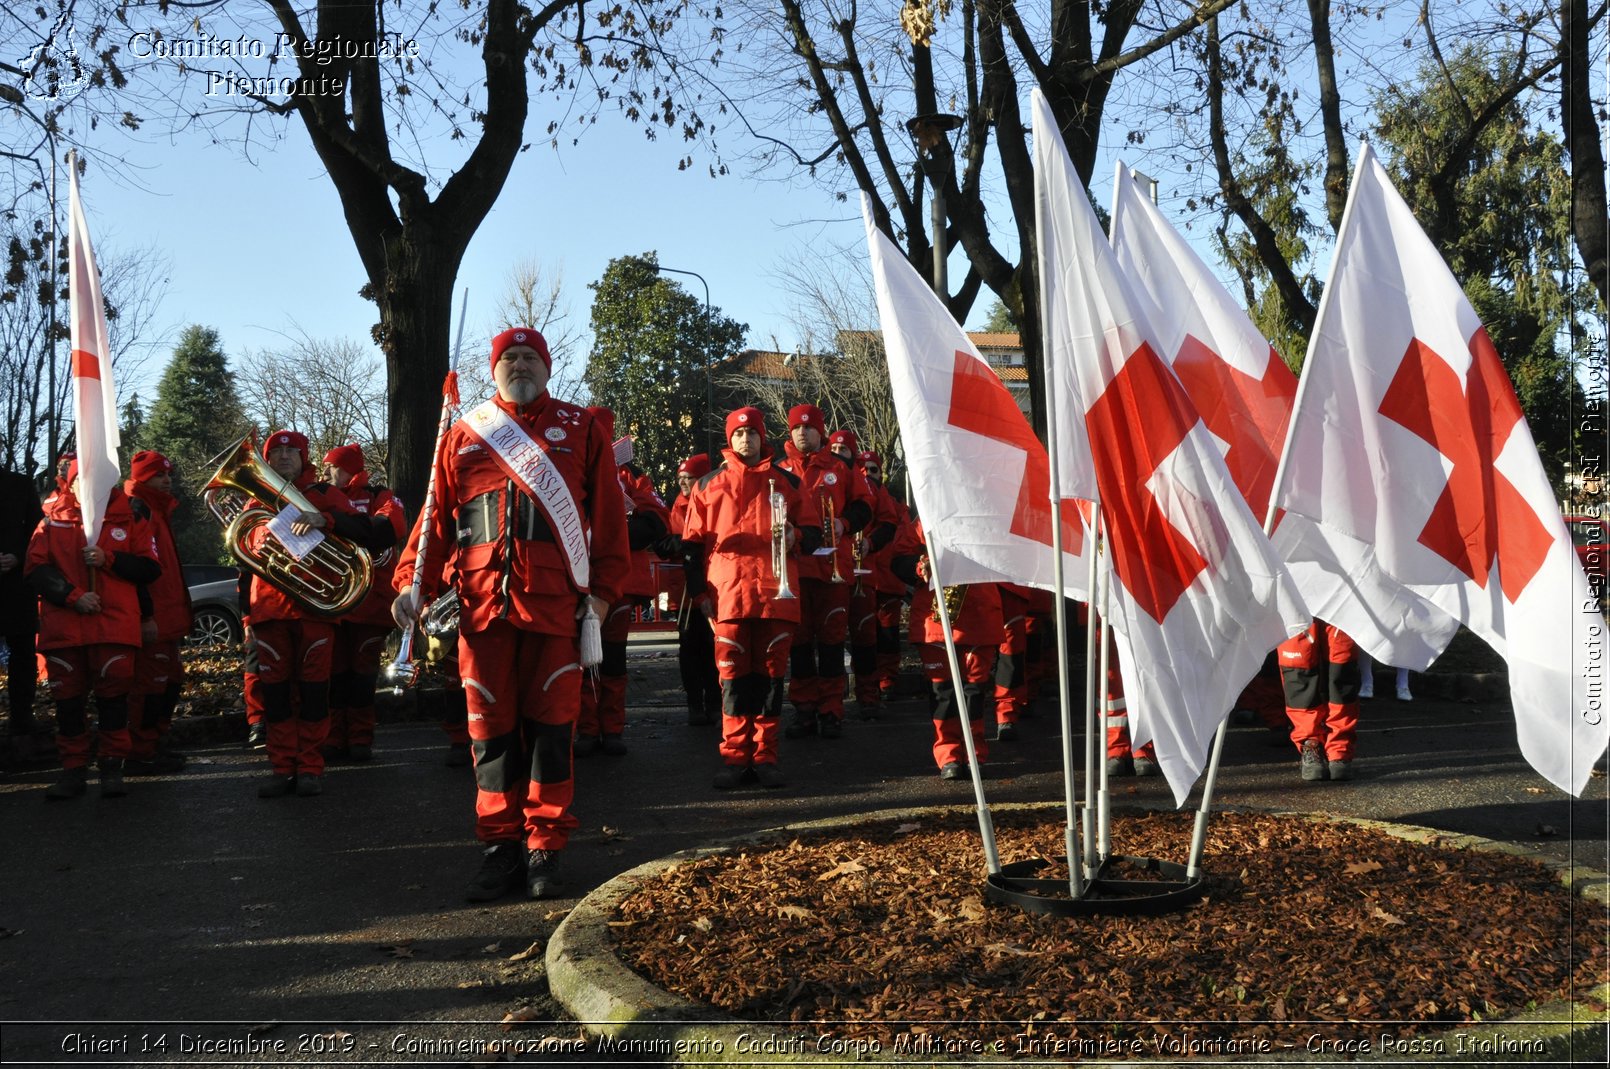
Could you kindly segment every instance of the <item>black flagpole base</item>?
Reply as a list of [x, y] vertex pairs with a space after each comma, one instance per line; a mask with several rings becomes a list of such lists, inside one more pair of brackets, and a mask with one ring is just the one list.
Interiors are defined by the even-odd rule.
[[[1069, 881], [1034, 878], [1033, 873], [1052, 863], [1039, 857], [1003, 865], [998, 873], [988, 875], [983, 894], [992, 902], [1015, 906], [1027, 912], [1057, 916], [1075, 916], [1100, 914], [1129, 915], [1154, 915], [1183, 909], [1205, 896], [1207, 884], [1202, 876], [1189, 877], [1186, 866], [1151, 858], [1114, 855], [1105, 860], [1077, 899], [1069, 895]], [[1162, 877], [1156, 880], [1119, 879], [1108, 875], [1109, 865], [1122, 863]], [[1055, 860], [1066, 863], [1066, 858], [1058, 856]]]

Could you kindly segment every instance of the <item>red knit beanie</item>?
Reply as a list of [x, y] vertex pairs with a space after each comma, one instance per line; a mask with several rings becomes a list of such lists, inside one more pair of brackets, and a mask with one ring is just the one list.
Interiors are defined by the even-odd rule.
[[534, 349], [551, 374], [551, 356], [545, 339], [541, 333], [532, 328], [521, 326], [511, 328], [498, 334], [492, 339], [490, 363], [494, 369], [504, 351], [512, 346], [521, 345]]
[[293, 430], [283, 429], [272, 433], [264, 443], [262, 450], [263, 459], [267, 460], [270, 451], [275, 447], [291, 446], [299, 451], [304, 469], [308, 464], [308, 438], [303, 434]]
[[844, 429], [835, 432], [828, 438], [829, 447], [847, 447], [852, 456], [860, 450], [856, 434], [852, 430]]
[[130, 476], [133, 481], [144, 482], [172, 471], [174, 466], [171, 461], [159, 452], [151, 450], [136, 453], [130, 461]]
[[788, 427], [790, 431], [802, 425], [813, 427], [818, 431], [825, 434], [825, 419], [821, 410], [813, 404], [802, 404], [793, 407], [788, 414]]
[[876, 464], [882, 471], [883, 465], [883, 461], [877, 452], [871, 450], [867, 450], [859, 453], [856, 458], [858, 466], [864, 469], [869, 464]]
[[726, 438], [729, 445], [734, 431], [742, 426], [758, 431], [763, 439], [765, 438], [764, 416], [760, 409], [753, 406], [747, 406], [731, 411], [726, 420]]
[[711, 468], [710, 457], [705, 453], [699, 453], [690, 456], [680, 463], [677, 470], [678, 475], [686, 474], [695, 479], [701, 478], [709, 472]]
[[332, 465], [346, 472], [355, 474], [364, 470], [364, 458], [361, 446], [355, 443], [334, 447], [326, 453], [323, 459], [323, 464]]

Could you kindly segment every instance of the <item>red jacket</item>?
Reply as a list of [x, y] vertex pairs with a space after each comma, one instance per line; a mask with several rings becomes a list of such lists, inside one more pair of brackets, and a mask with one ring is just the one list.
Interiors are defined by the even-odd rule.
[[367, 471], [360, 471], [341, 489], [357, 512], [371, 518], [371, 536], [359, 543], [370, 550], [374, 569], [373, 581], [368, 594], [358, 606], [340, 618], [343, 623], [392, 626], [390, 606], [394, 596], [392, 581], [398, 558], [397, 547], [409, 530], [402, 504], [388, 487], [371, 485]]
[[907, 584], [896, 576], [891, 569], [895, 543], [902, 531], [910, 525], [910, 514], [905, 504], [892, 496], [882, 484], [874, 484], [867, 480], [875, 502], [873, 523], [864, 535], [863, 567], [871, 570], [872, 575], [865, 578], [866, 586], [879, 594], [902, 596], [907, 592]]
[[[361, 544], [369, 526], [361, 521], [346, 495], [329, 484], [319, 481], [313, 468], [307, 465], [293, 484], [325, 518], [325, 533], [334, 533]], [[250, 583], [249, 618], [253, 625], [275, 620], [296, 619], [323, 619], [294, 601], [278, 587], [253, 574]], [[248, 536], [254, 548], [270, 537], [265, 525], [260, 525]], [[264, 507], [261, 502], [254, 500], [247, 504], [249, 508]]]
[[192, 605], [171, 529], [171, 516], [177, 502], [174, 497], [147, 484], [130, 479], [124, 483], [124, 491], [129, 497], [139, 499], [149, 510], [151, 527], [162, 575], [147, 586], [152, 616], [157, 628], [157, 642], [163, 643], [181, 640], [190, 633], [193, 625]]
[[631, 566], [624, 592], [627, 596], [653, 598], [658, 592], [650, 547], [664, 538], [670, 529], [670, 513], [648, 476], [628, 466], [621, 466], [617, 472], [631, 510], [627, 517], [628, 540], [631, 551]]
[[[953, 642], [960, 646], [997, 646], [1004, 640], [1004, 631], [1001, 598], [996, 583], [978, 583], [957, 588], [961, 593], [961, 607], [950, 619]], [[914, 583], [909, 622], [909, 639], [915, 643], [944, 643], [944, 629], [935, 615], [934, 595], [930, 583], [914, 573], [916, 560], [927, 555], [920, 519], [902, 537], [896, 545], [897, 571], [906, 572]]]
[[[869, 526], [874, 514], [872, 493], [863, 473], [825, 447], [809, 455], [799, 452], [791, 440], [785, 440], [785, 457], [777, 466], [791, 472], [801, 480], [803, 493], [809, 498], [824, 525], [831, 505], [832, 515], [844, 523], [844, 534], [838, 539], [836, 556], [839, 573], [846, 581], [853, 581], [853, 535]], [[829, 580], [834, 568], [835, 556], [812, 557], [801, 560], [801, 574], [806, 579]], [[830, 533], [823, 527], [823, 544], [827, 545]]]
[[156, 580], [160, 574], [157, 550], [144, 505], [137, 511], [122, 488], [112, 489], [97, 544], [110, 555], [107, 564], [95, 570], [94, 589], [103, 604], [100, 612], [81, 614], [71, 607], [91, 588], [90, 569], [81, 556], [87, 544], [79, 503], [70, 491], [60, 491], [49, 498], [44, 515], [29, 543], [25, 568], [28, 584], [40, 598], [40, 628], [38, 648], [44, 650], [99, 644], [141, 645], [141, 614], [139, 585]]
[[[435, 461], [435, 502], [420, 589], [427, 605], [444, 587], [443, 571], [451, 558], [462, 608], [461, 631], [482, 631], [495, 619], [507, 619], [518, 628], [543, 634], [576, 635], [580, 595], [590, 594], [612, 604], [622, 596], [630, 564], [623, 497], [616, 474], [612, 444], [602, 424], [582, 408], [543, 395], [523, 408], [497, 399], [498, 407], [515, 416], [561, 475], [579, 507], [589, 535], [590, 585], [578, 590], [569, 576], [562, 547], [554, 541], [534, 504], [516, 486], [462, 420], [446, 433]], [[392, 580], [400, 592], [412, 584], [420, 529], [417, 521]], [[534, 538], [522, 537], [521, 526], [530, 523]]]
[[772, 567], [773, 538], [770, 494], [773, 487], [784, 497], [787, 520], [799, 530], [799, 552], [808, 552], [820, 543], [821, 521], [812, 499], [800, 493], [798, 478], [766, 457], [753, 466], [745, 465], [731, 449], [724, 450], [724, 465], [701, 478], [689, 505], [683, 543], [688, 582], [696, 586], [705, 579], [716, 597], [716, 620], [725, 621], [749, 618], [799, 620], [799, 557], [795, 551], [787, 554], [788, 581], [797, 598], [777, 600], [779, 581]]

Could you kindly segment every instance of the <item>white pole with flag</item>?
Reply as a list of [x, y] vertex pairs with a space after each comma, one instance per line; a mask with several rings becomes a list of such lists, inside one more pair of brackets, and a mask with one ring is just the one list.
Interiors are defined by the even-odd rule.
[[1271, 504], [1285, 513], [1273, 536], [1315, 615], [1344, 630], [1376, 659], [1414, 669], [1429, 667], [1462, 623], [1506, 659], [1520, 751], [1541, 775], [1572, 795], [1580, 795], [1610, 741], [1610, 721], [1604, 716], [1606, 624], [1578, 559], [1507, 372], [1467, 297], [1366, 143], [1362, 145], [1303, 372], [1286, 452]]
[[71, 365], [79, 487], [77, 492], [88, 546], [96, 545], [110, 493], [120, 480], [118, 453], [120, 442], [110, 344], [97, 266], [80, 197], [75, 156], [70, 153], [68, 164], [70, 178], [69, 269]]

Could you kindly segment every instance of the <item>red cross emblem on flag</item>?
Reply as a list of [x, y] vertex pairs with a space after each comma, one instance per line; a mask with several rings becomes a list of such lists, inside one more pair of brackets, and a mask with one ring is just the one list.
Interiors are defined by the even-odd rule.
[[1485, 589], [1496, 560], [1504, 596], [1513, 604], [1543, 564], [1554, 539], [1525, 498], [1493, 464], [1524, 415], [1506, 373], [1484, 327], [1477, 330], [1468, 343], [1472, 359], [1463, 388], [1449, 363], [1418, 339], [1412, 340], [1377, 411], [1427, 442], [1452, 463], [1447, 482], [1418, 538], [1419, 542]]
[[1296, 394], [1297, 378], [1270, 347], [1268, 364], [1261, 380], [1241, 371], [1196, 337], [1187, 335], [1173, 363], [1173, 370], [1211, 433], [1229, 445], [1224, 459], [1234, 484], [1259, 516], [1267, 505]]
[[1160, 465], [1180, 446], [1199, 417], [1172, 372], [1147, 344], [1143, 344], [1127, 360], [1085, 416], [1114, 566], [1118, 578], [1139, 606], [1160, 623], [1207, 563], [1186, 535], [1171, 523], [1147, 484]]
[[[1016, 496], [1009, 532], [1050, 547], [1051, 543], [1048, 456], [1004, 384], [984, 362], [964, 351], [956, 351], [947, 421], [950, 425], [1022, 449], [1026, 455], [1025, 471]], [[1083, 534], [1076, 500], [1061, 501], [1062, 552], [1074, 555], [1081, 553]]]

